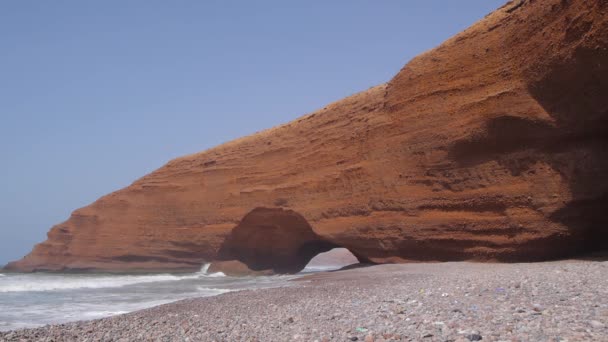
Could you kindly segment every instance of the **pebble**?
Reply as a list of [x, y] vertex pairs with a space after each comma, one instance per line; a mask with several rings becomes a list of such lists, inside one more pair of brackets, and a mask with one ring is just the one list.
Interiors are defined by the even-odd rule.
[[608, 274], [605, 263], [590, 261], [565, 261], [517, 264], [490, 264], [459, 262], [447, 263], [383, 265], [311, 276], [278, 288], [237, 291], [213, 297], [188, 299], [123, 315], [98, 320], [77, 322], [0, 333], [0, 341], [193, 341], [357, 341], [372, 342], [395, 341], [453, 341], [458, 342], [487, 341], [605, 341], [608, 312]]
[[477, 334], [470, 334], [465, 337], [470, 341], [481, 341], [483, 339], [481, 335]]
[[592, 327], [595, 328], [603, 328], [605, 325], [602, 323], [598, 321], [593, 320], [589, 322]]

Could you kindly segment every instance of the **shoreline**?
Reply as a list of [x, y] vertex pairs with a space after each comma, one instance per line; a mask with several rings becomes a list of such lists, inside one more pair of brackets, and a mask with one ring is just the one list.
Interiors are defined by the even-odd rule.
[[150, 340], [233, 341], [449, 341], [528, 341], [538, 340], [599, 341], [608, 334], [608, 261], [563, 260], [550, 262], [517, 264], [495, 264], [462, 262], [380, 265], [307, 275], [290, 281], [294, 285], [265, 289], [248, 289], [207, 297], [187, 299], [121, 315], [89, 321], [81, 321], [29, 329], [0, 332], [0, 341], [39, 340], [51, 339], [65, 341], [137, 341]]

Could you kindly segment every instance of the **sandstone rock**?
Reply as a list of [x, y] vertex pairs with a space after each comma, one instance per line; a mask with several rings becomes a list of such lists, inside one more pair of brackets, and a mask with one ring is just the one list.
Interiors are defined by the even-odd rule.
[[247, 264], [249, 268], [255, 271], [271, 270], [277, 273], [296, 273], [304, 268], [313, 257], [320, 253], [326, 252], [338, 246], [315, 233], [305, 218], [292, 210], [263, 208], [256, 208], [245, 216], [226, 239], [218, 253], [218, 260], [239, 260]]
[[[178, 158], [129, 186], [74, 212], [69, 220], [52, 228], [46, 241], [36, 246], [28, 256], [6, 267], [15, 270], [195, 270], [207, 261], [235, 259], [254, 270], [269, 269], [279, 272], [293, 272], [304, 266], [307, 258], [332, 246], [346, 247], [361, 260], [381, 263], [414, 260], [468, 260], [531, 261], [569, 256], [607, 247], [608, 163], [608, 19], [608, 4], [602, 0], [548, 0], [511, 2], [442, 45], [413, 59], [389, 82], [337, 102], [293, 122], [192, 155]], [[265, 222], [254, 221], [251, 217], [267, 216]], [[302, 243], [291, 237], [291, 232], [303, 238]]]

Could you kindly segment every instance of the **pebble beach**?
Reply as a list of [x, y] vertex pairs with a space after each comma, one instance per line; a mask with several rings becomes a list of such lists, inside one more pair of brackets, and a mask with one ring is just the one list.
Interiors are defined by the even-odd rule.
[[228, 293], [212, 297], [188, 299], [127, 314], [97, 320], [77, 322], [0, 333], [0, 341], [363, 341], [367, 342], [400, 341], [608, 341], [608, 261], [565, 260], [545, 263], [503, 264], [458, 262], [446, 263], [426, 263], [371, 266], [333, 272], [319, 273], [299, 278], [280, 288], [248, 290]]

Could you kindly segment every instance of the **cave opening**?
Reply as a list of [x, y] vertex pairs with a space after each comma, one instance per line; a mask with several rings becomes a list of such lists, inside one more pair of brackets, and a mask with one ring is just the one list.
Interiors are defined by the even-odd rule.
[[[337, 249], [338, 251], [330, 254], [329, 258], [336, 253], [341, 255], [350, 254], [350, 260], [356, 260], [352, 263], [369, 262], [364, 256], [358, 255], [355, 251], [346, 249], [330, 240], [317, 234], [303, 216], [295, 211], [281, 208], [270, 208], [258, 207], [246, 214], [241, 221], [230, 233], [220, 248], [218, 261], [228, 261], [237, 262], [253, 272], [267, 272], [283, 274], [294, 274], [304, 270], [312, 259], [321, 254]], [[216, 262], [217, 270], [224, 272], [219, 263]], [[321, 256], [321, 260], [329, 257]]]
[[304, 268], [303, 272], [311, 272], [326, 271], [337, 270], [347, 266], [349, 266], [360, 263], [359, 259], [349, 250], [346, 248], [340, 247], [336, 247], [326, 252], [319, 253], [312, 258]]

